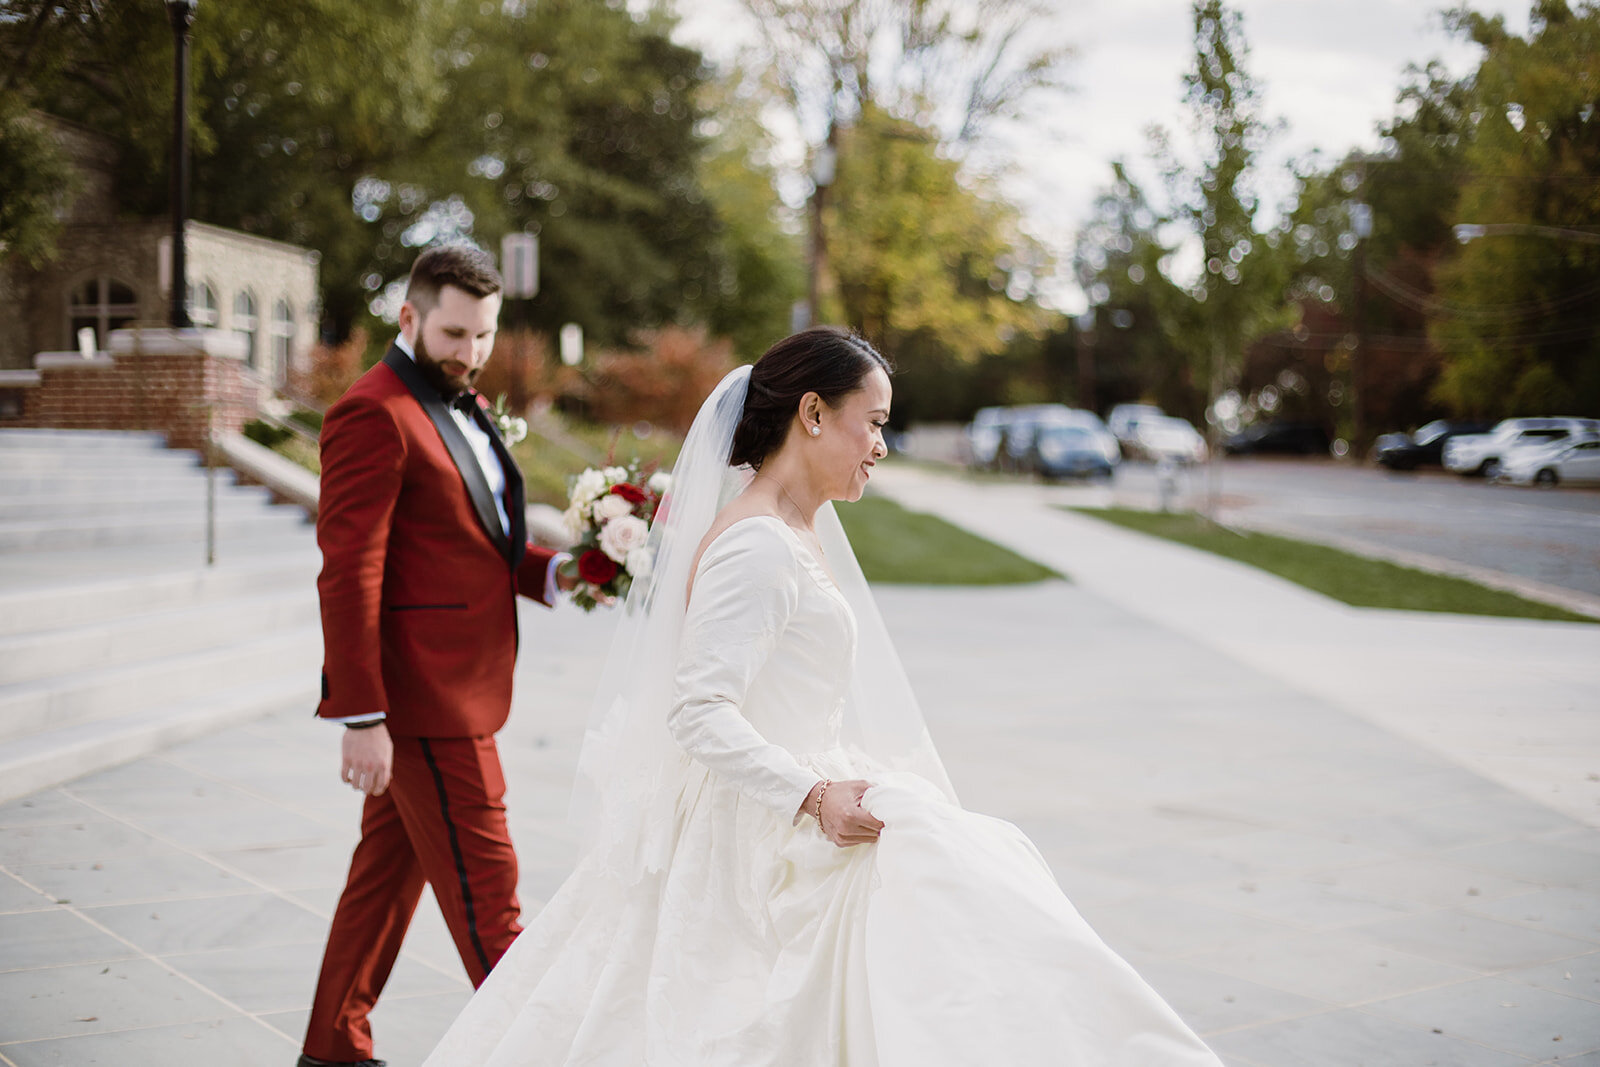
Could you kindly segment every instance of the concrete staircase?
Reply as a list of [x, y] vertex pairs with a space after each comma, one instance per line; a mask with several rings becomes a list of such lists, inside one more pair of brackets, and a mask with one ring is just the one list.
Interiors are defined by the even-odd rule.
[[309, 718], [317, 698], [321, 643], [314, 582], [320, 560], [311, 526], [300, 508], [272, 506], [265, 490], [236, 485], [230, 471], [218, 470], [217, 565], [204, 565], [206, 474], [195, 453], [166, 450], [157, 434], [0, 429], [0, 803], [284, 706], [303, 707]]

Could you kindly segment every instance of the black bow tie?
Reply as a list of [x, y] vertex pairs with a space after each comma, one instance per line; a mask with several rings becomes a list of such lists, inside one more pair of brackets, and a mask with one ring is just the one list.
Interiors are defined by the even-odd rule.
[[471, 417], [478, 408], [477, 394], [469, 391], [457, 394], [454, 398], [447, 400], [448, 404], [456, 410]]

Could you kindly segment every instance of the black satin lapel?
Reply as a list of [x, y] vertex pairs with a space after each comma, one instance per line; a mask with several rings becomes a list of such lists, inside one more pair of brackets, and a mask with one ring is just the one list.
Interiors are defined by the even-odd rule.
[[507, 486], [507, 515], [510, 522], [510, 561], [513, 569], [519, 566], [526, 552], [527, 545], [525, 484], [520, 469], [505, 443], [495, 419], [481, 408], [474, 408], [475, 421], [488, 433], [494, 450], [502, 466]]
[[393, 370], [417, 400], [434, 425], [458, 470], [482, 526], [502, 555], [510, 558], [511, 543], [505, 535], [490, 489], [477, 458], [440, 395], [422, 376], [412, 359], [396, 346], [392, 346], [382, 361]]

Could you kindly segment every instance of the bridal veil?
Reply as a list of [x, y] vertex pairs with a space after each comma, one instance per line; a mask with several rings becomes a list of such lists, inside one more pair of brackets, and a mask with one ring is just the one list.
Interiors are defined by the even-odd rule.
[[[578, 765], [572, 812], [581, 829], [586, 854], [626, 886], [662, 868], [670, 857], [675, 801], [690, 763], [668, 732], [667, 719], [695, 552], [721, 509], [750, 483], [750, 469], [729, 467], [734, 433], [742, 414], [751, 368], [743, 365], [726, 375], [701, 407], [686, 438], [647, 543], [654, 561], [650, 575], [635, 580], [623, 606], [586, 728]], [[914, 772], [941, 789], [952, 802], [956, 798], [905, 673], [833, 505], [828, 504], [816, 516], [816, 532], [837, 583], [856, 615], [858, 634], [854, 681], [844, 710], [843, 739], [883, 767]]]

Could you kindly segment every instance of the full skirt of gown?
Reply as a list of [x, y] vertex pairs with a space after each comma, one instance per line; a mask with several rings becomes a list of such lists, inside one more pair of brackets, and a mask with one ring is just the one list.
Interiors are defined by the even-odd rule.
[[1066, 899], [1034, 845], [1012, 824], [959, 808], [923, 779], [877, 767], [859, 753], [837, 750], [798, 758], [821, 777], [874, 781], [862, 803], [885, 824], [878, 843], [841, 849], [822, 837], [813, 819], [788, 820], [702, 767], [694, 769], [677, 802], [675, 847], [665, 868], [626, 888], [594, 863], [583, 862], [520, 936], [431, 1055], [426, 1067], [1184, 1067], [1220, 1067], [1220, 1062], [1132, 968], [1103, 943]]

